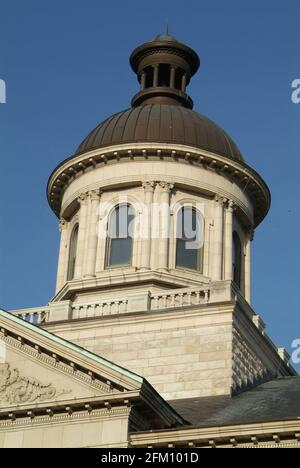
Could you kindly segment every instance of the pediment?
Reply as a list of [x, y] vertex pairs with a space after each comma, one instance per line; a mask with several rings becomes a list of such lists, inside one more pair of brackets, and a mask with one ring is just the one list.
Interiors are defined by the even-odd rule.
[[120, 393], [136, 391], [140, 389], [143, 383], [143, 379], [116, 365], [42, 329], [0, 310], [0, 411], [12, 407], [23, 405], [34, 405], [46, 403], [57, 403], [68, 400], [93, 399], [97, 397], [119, 395]]

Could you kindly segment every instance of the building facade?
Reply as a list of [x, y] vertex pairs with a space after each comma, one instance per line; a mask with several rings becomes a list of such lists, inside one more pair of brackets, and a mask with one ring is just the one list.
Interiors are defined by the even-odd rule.
[[300, 381], [290, 364], [286, 350], [276, 348], [266, 333], [263, 319], [251, 308], [251, 247], [255, 230], [267, 215], [270, 205], [270, 194], [267, 186], [257, 172], [247, 165], [237, 146], [225, 131], [206, 117], [193, 111], [193, 101], [187, 93], [189, 82], [200, 66], [200, 60], [195, 51], [171, 36], [161, 35], [135, 49], [129, 59], [141, 88], [132, 100], [132, 107], [110, 117], [95, 128], [80, 145], [74, 155], [60, 164], [50, 176], [47, 190], [50, 207], [59, 219], [61, 236], [55, 297], [44, 307], [0, 313], [1, 335], [6, 351], [5, 361], [0, 365], [0, 446], [155, 447], [241, 447], [300, 446], [299, 399]]

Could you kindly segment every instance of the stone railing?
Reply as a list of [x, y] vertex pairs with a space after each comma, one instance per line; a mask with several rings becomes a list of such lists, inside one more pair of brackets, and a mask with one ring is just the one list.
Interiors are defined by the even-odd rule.
[[109, 299], [105, 299], [95, 302], [73, 304], [71, 307], [71, 315], [72, 319], [77, 319], [92, 318], [134, 312], [147, 312], [155, 310], [175, 308], [203, 304], [209, 302], [209, 288], [193, 290], [191, 289], [165, 291], [154, 294], [147, 292], [129, 295], [125, 298]]
[[194, 289], [180, 289], [164, 291], [153, 293], [146, 291], [134, 294], [130, 294], [125, 297], [110, 299], [112, 298], [102, 299], [94, 302], [74, 303], [70, 301], [53, 302], [42, 308], [16, 310], [10, 312], [31, 323], [38, 325], [50, 322], [80, 319], [91, 318], [138, 312], [147, 312], [184, 307], [195, 306], [203, 304], [207, 304], [210, 300], [211, 293], [209, 287]]
[[78, 319], [98, 317], [119, 314], [128, 313], [128, 298], [123, 299], [105, 300], [90, 303], [76, 304], [72, 306], [72, 319]]
[[202, 306], [209, 304], [213, 304], [231, 302], [236, 304], [256, 327], [284, 362], [288, 363], [289, 357], [286, 351], [282, 348], [278, 349], [265, 332], [265, 325], [260, 316], [256, 314], [251, 307], [245, 300], [231, 281], [220, 281], [218, 282], [213, 282], [205, 286], [197, 288], [162, 290], [158, 292], [142, 291], [134, 293], [118, 298], [103, 298], [93, 302], [75, 303], [69, 301], [51, 302], [47, 306], [35, 308], [9, 311], [14, 315], [22, 319], [35, 325], [42, 325], [53, 322], [62, 322], [72, 320], [80, 320], [107, 317], [123, 314], [136, 313], [162, 312], [176, 310], [183, 308]]
[[47, 307], [43, 307], [28, 309], [24, 309], [16, 311], [12, 311], [13, 314], [26, 321], [35, 325], [38, 325], [43, 324], [49, 321], [50, 311], [50, 306], [45, 306]]
[[204, 304], [209, 302], [210, 294], [209, 288], [201, 290], [198, 289], [194, 290], [189, 289], [183, 290], [177, 290], [165, 291], [155, 294], [151, 294], [151, 310], [165, 309], [182, 307], [196, 305]]

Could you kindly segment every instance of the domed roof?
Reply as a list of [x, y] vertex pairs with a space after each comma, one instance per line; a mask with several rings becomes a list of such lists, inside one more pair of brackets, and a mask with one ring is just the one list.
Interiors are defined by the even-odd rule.
[[237, 161], [243, 161], [243, 158], [237, 146], [225, 131], [211, 120], [204, 116], [192, 110], [178, 105], [166, 104], [148, 104], [122, 111], [114, 115], [107, 119], [95, 128], [80, 145], [76, 153], [82, 153], [102, 147], [130, 143], [137, 143], [148, 142], [159, 143], [180, 144], [194, 147], [218, 154]]

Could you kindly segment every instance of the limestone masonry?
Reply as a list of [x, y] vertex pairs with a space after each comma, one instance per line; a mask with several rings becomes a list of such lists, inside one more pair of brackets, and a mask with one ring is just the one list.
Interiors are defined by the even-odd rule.
[[47, 190], [50, 207], [58, 218], [61, 235], [55, 295], [46, 306], [0, 313], [0, 342], [5, 344], [5, 362], [0, 363], [0, 447], [300, 447], [300, 382], [284, 349], [276, 347], [266, 333], [263, 319], [251, 308], [251, 247], [255, 231], [267, 214], [270, 206], [270, 190], [257, 172], [247, 165], [237, 146], [224, 130], [207, 118], [193, 111], [193, 102], [187, 93], [188, 84], [200, 65], [198, 54], [170, 35], [161, 35], [135, 49], [130, 59], [141, 89], [132, 99], [132, 107], [109, 118], [96, 127], [80, 145], [74, 155], [61, 163], [51, 174]]

